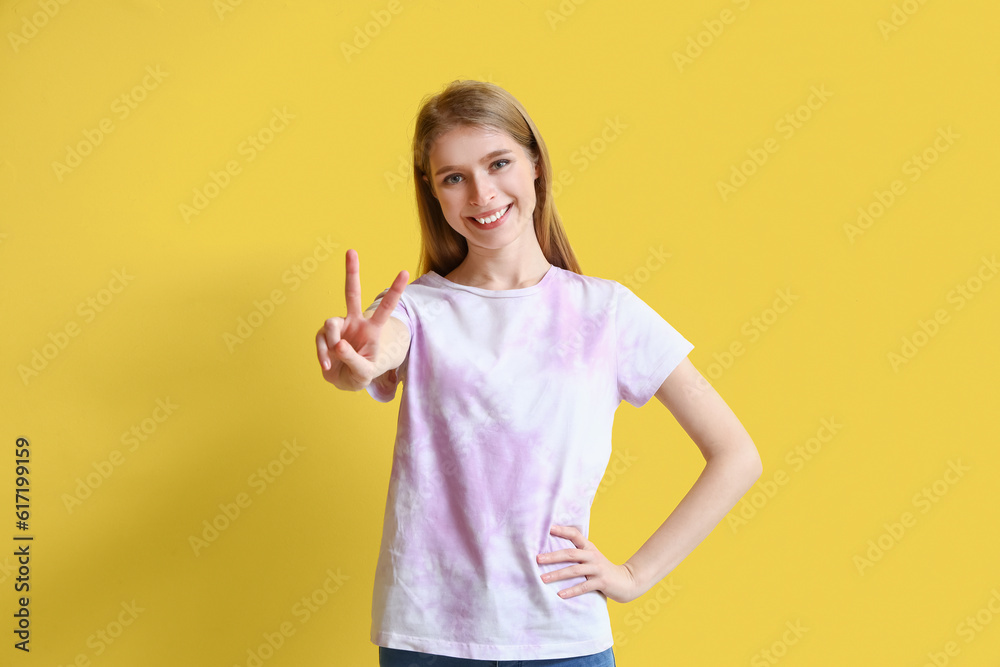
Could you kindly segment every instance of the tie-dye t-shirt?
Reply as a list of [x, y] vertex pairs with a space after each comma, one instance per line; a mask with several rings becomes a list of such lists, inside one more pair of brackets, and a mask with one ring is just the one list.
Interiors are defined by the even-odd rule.
[[543, 583], [540, 574], [573, 565], [570, 561], [538, 565], [536, 554], [575, 547], [569, 539], [548, 534], [552, 525], [574, 525], [589, 539], [590, 508], [610, 459], [613, 416], [622, 400], [642, 407], [694, 346], [622, 283], [552, 267], [534, 287], [497, 291], [456, 284], [431, 271], [408, 284], [392, 315], [409, 326], [411, 342], [391, 390], [371, 383], [366, 390], [380, 403], [394, 399], [399, 381], [403, 384], [372, 603], [371, 642], [381, 646], [478, 660], [532, 660], [579, 656], [601, 652], [614, 645], [605, 595], [597, 590], [563, 600], [556, 592], [587, 580], [583, 576]]

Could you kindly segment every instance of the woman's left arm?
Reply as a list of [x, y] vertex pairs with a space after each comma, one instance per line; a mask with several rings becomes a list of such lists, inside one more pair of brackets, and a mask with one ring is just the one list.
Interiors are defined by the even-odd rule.
[[674, 417], [699, 448], [707, 463], [690, 490], [655, 532], [630, 559], [620, 566], [611, 562], [573, 526], [553, 526], [552, 533], [572, 540], [576, 548], [538, 555], [539, 564], [571, 560], [580, 563], [553, 571], [542, 576], [543, 581], [554, 581], [585, 574], [589, 581], [559, 591], [561, 597], [573, 597], [592, 590], [600, 590], [608, 597], [619, 602], [628, 602], [644, 594], [677, 567], [715, 528], [763, 473], [762, 463], [755, 445], [740, 421], [718, 393], [686, 357], [668, 376], [655, 395]]
[[706, 460], [706, 465], [690, 490], [656, 531], [624, 565], [631, 571], [638, 589], [637, 597], [650, 589], [677, 567], [711, 532], [761, 476], [763, 468], [757, 448], [740, 421], [718, 393], [686, 357], [668, 376], [654, 395], [672, 414], [698, 447]]

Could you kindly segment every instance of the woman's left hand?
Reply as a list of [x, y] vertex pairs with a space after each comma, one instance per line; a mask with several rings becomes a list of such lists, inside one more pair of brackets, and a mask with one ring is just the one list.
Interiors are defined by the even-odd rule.
[[587, 581], [561, 590], [557, 593], [564, 599], [577, 596], [590, 591], [598, 590], [603, 592], [605, 596], [620, 603], [625, 603], [635, 599], [642, 594], [633, 572], [627, 564], [617, 565], [608, 560], [597, 548], [594, 544], [586, 539], [578, 528], [571, 526], [555, 526], [551, 528], [550, 533], [571, 540], [576, 548], [566, 549], [540, 554], [535, 559], [540, 565], [568, 561], [580, 564], [563, 567], [540, 576], [545, 583], [582, 576], [587, 576]]

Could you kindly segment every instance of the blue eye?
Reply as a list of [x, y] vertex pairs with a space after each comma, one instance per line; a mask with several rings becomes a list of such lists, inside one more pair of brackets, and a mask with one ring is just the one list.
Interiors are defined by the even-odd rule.
[[[457, 174], [453, 174], [446, 177], [442, 180], [442, 184], [446, 185], [450, 185], [457, 184], [457, 181], [453, 181], [450, 179], [460, 176]], [[509, 159], [503, 159], [503, 158], [494, 162], [493, 165], [494, 166], [500, 163], [505, 163], [503, 166], [506, 166], [506, 163], [511, 163]]]

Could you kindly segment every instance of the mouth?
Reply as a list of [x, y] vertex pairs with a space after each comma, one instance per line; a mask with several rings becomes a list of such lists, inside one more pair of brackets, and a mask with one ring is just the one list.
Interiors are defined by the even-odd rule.
[[467, 217], [468, 220], [481, 229], [488, 229], [496, 227], [503, 223], [508, 215], [513, 203], [511, 203], [489, 215], [477, 218], [473, 217]]

